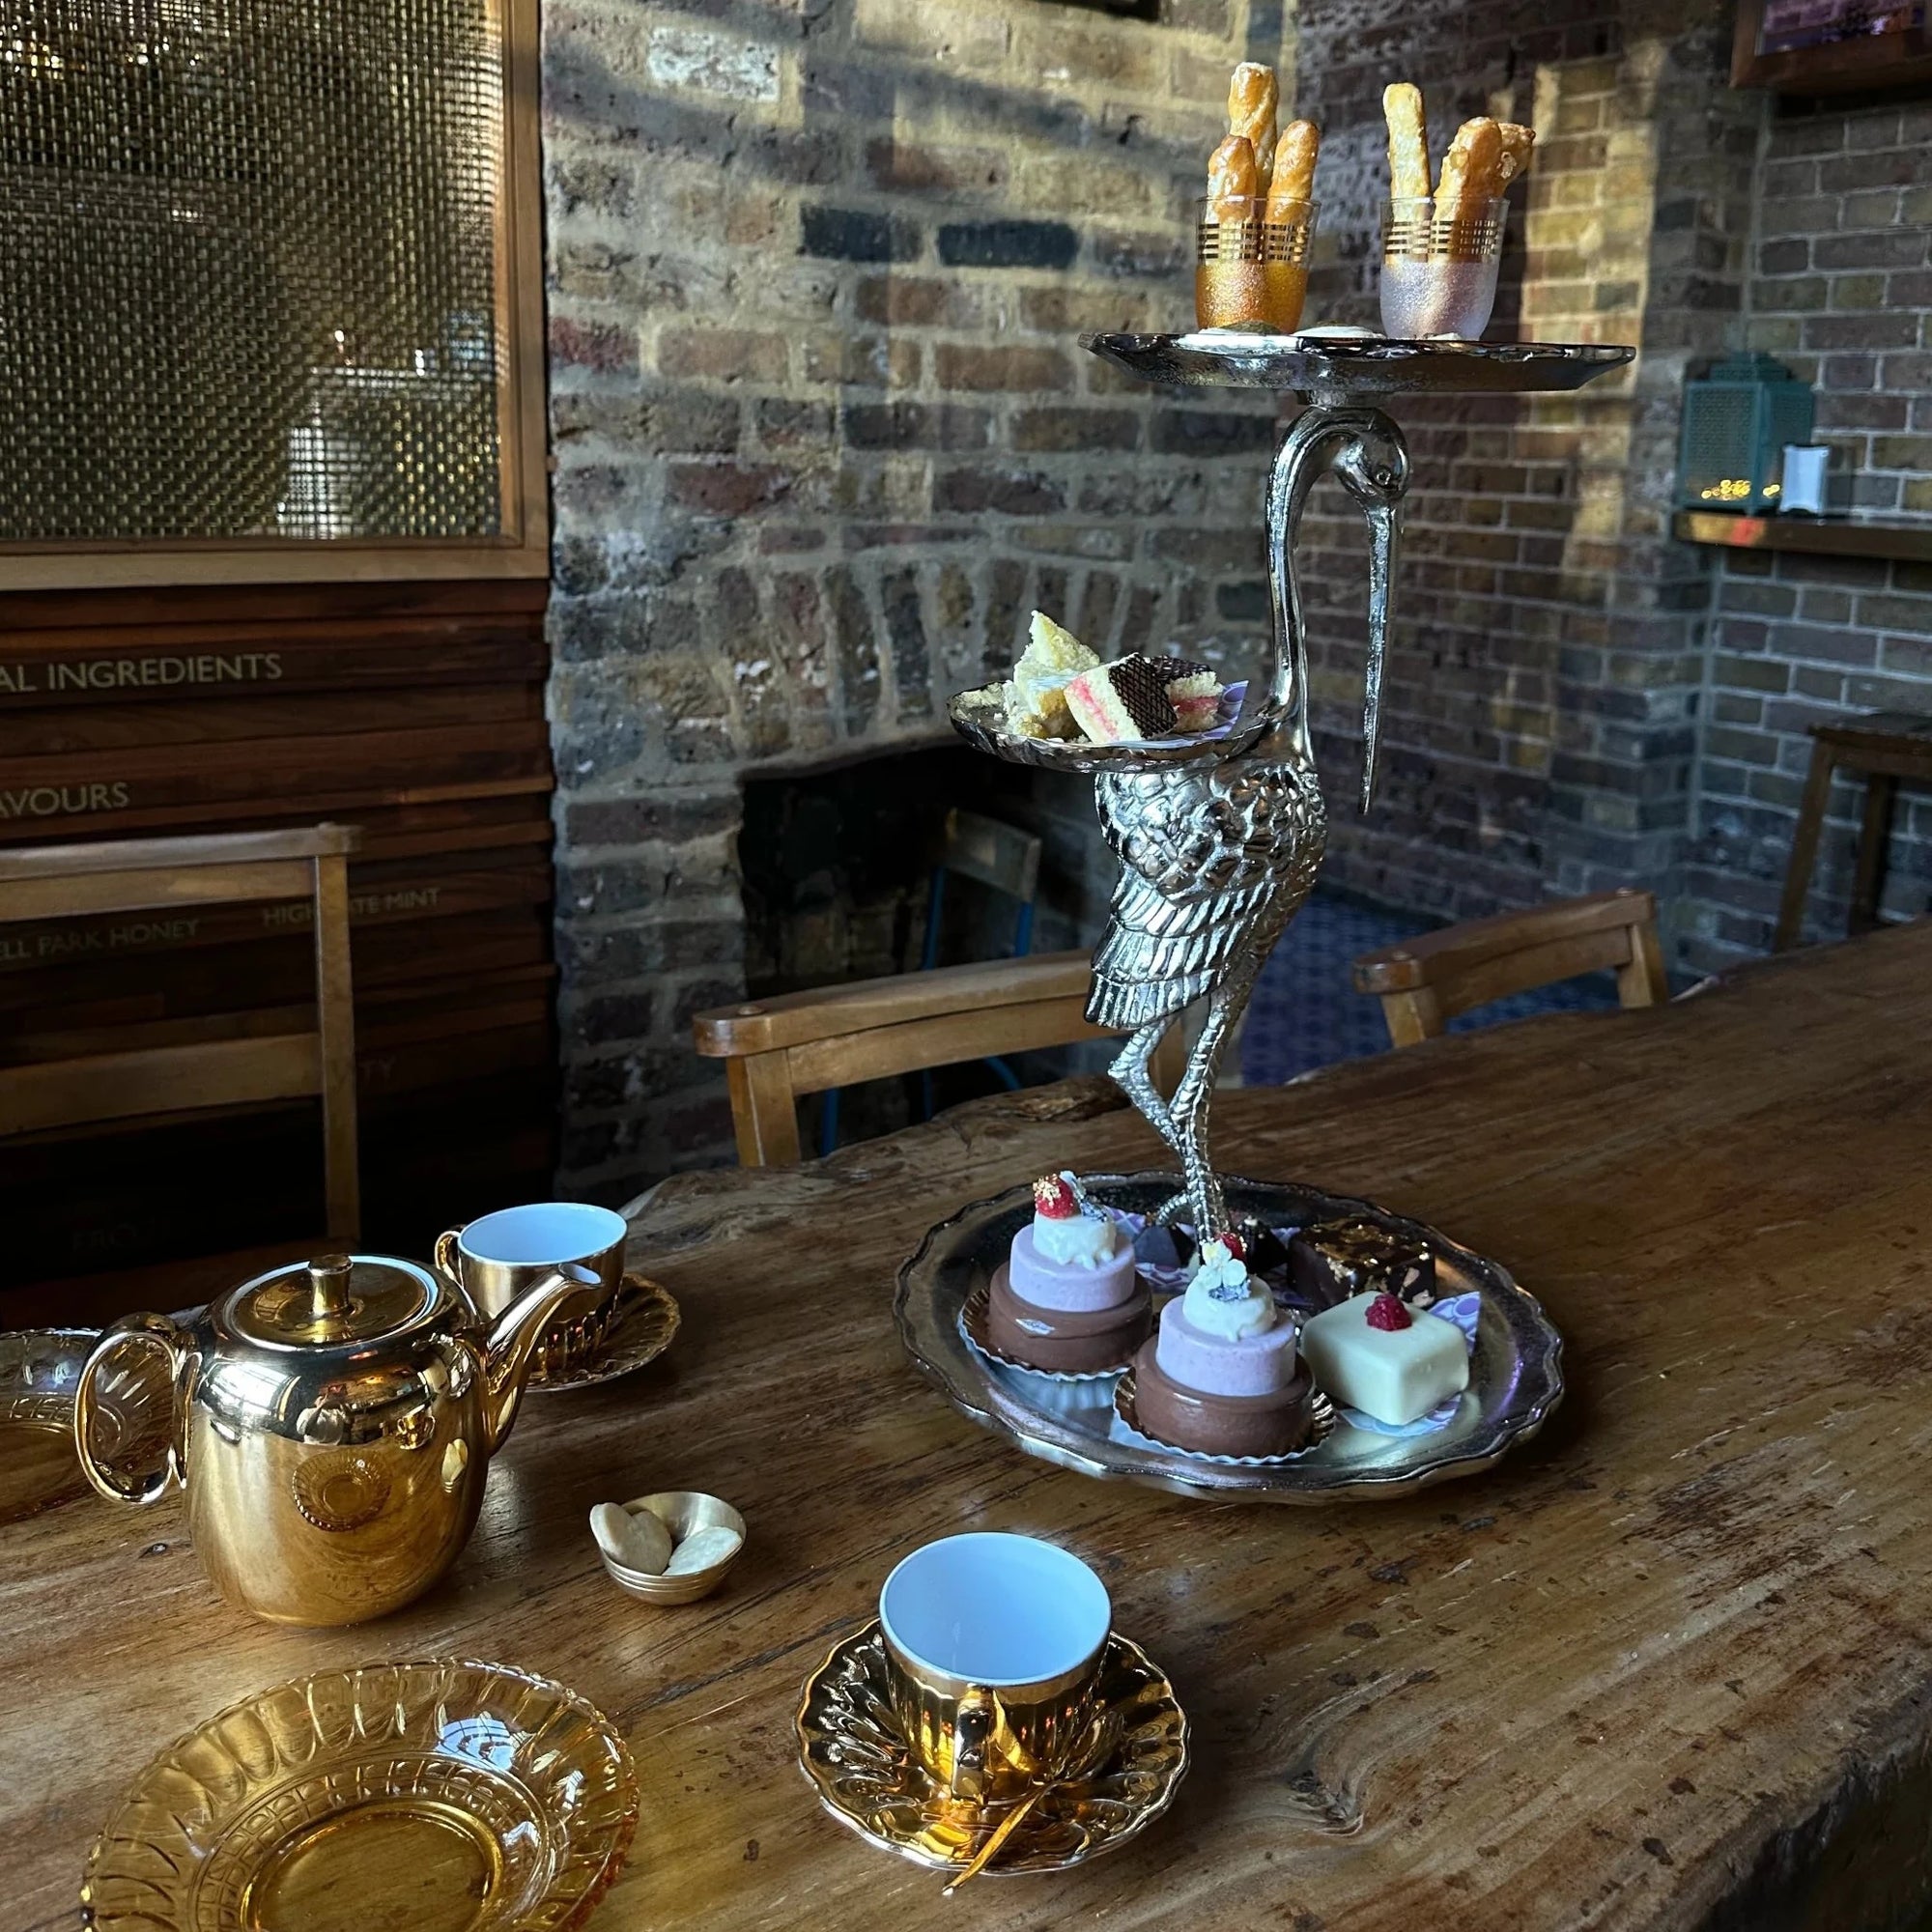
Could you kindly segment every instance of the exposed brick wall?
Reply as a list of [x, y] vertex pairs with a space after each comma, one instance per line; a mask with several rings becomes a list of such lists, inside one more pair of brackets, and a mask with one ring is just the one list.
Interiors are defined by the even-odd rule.
[[[689, 1014], [742, 988], [743, 946], [734, 845], [747, 773], [944, 741], [943, 696], [1008, 665], [1037, 604], [1108, 651], [1158, 639], [1228, 659], [1249, 656], [1266, 622], [1256, 503], [1274, 430], [1268, 399], [1175, 401], [1116, 376], [1074, 344], [1081, 328], [1171, 325], [1190, 301], [1189, 212], [1236, 60], [1291, 56], [1280, 8], [1254, 0], [1166, 0], [1156, 20], [1035, 0], [558, 0], [546, 8], [545, 76], [556, 578], [553, 613], [569, 1184], [615, 1196], [653, 1175], [729, 1151], [722, 1080], [689, 1050]], [[1063, 899], [1040, 943], [1094, 925], [1104, 893], [1084, 788], [1062, 781], [1034, 802]]]
[[[1171, 326], [1190, 311], [1187, 217], [1234, 60], [1275, 59], [1325, 133], [1311, 318], [1372, 320], [1385, 80], [1404, 74], [1426, 85], [1437, 152], [1464, 114], [1503, 110], [1539, 127], [1538, 158], [1513, 216], [1497, 327], [1550, 338], [1639, 341], [1637, 367], [1575, 396], [1404, 406], [1415, 468], [1379, 810], [1355, 818], [1364, 536], [1330, 485], [1319, 495], [1302, 566], [1315, 652], [1318, 750], [1335, 811], [1328, 877], [1404, 906], [1459, 916], [1637, 879], [1664, 896], [1678, 964], [1703, 968], [1765, 945], [1810, 716], [1889, 700], [1932, 704], [1925, 574], [1875, 565], [1768, 569], [1673, 543], [1668, 526], [1683, 380], [1712, 357], [1748, 344], [1785, 354], [1827, 391], [1820, 417], [1861, 498], [1927, 511], [1926, 109], [1852, 107], [1790, 117], [1724, 85], [1732, 9], [1722, 0], [1510, 0], [1392, 12], [1378, 0], [1162, 0], [1153, 19], [1031, 0], [556, 0], [546, 9], [545, 71], [556, 525], [554, 643], [570, 1184], [609, 1194], [727, 1150], [721, 1082], [688, 1049], [688, 1013], [743, 986], [736, 838], [746, 776], [944, 740], [942, 697], [1007, 664], [1037, 603], [1109, 650], [1150, 641], [1246, 664], [1266, 631], [1258, 499], [1276, 427], [1266, 400], [1152, 395], [1076, 350], [1083, 327]], [[1080, 787], [1044, 781], [1004, 803], [1046, 831], [1060, 896], [1041, 942], [1092, 932], [1105, 880]], [[1926, 812], [1907, 812], [1896, 902], [1923, 904]], [[1824, 918], [1847, 869], [1849, 797], [1824, 858]]]
[[[1818, 388], [1817, 439], [1833, 445], [1832, 500], [1882, 513], [1932, 514], [1932, 102], [1793, 108], [1766, 119], [1756, 252], [1747, 291], [1747, 342], [1776, 355]], [[1686, 881], [1686, 959], [1700, 968], [1720, 965], [1769, 945], [1809, 753], [1805, 726], [1821, 718], [1880, 707], [1932, 712], [1932, 569], [1921, 565], [1730, 554], [1719, 568], [1702, 761], [1699, 836]], [[1840, 780], [1819, 861], [1807, 928], [1813, 938], [1842, 933], [1863, 785]], [[1900, 793], [1886, 902], [1897, 914], [1922, 914], [1932, 894], [1932, 797]]]

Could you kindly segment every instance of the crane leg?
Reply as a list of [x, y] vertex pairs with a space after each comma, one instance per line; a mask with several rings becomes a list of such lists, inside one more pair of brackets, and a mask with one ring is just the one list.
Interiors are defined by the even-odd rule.
[[1185, 1189], [1161, 1206], [1153, 1218], [1164, 1225], [1189, 1209], [1199, 1238], [1223, 1230], [1227, 1219], [1220, 1182], [1212, 1170], [1207, 1137], [1207, 1114], [1215, 1090], [1221, 1055], [1236, 1022], [1243, 1010], [1267, 948], [1250, 949], [1251, 965], [1236, 968], [1210, 994], [1206, 1022], [1170, 1106], [1186, 1181]]
[[1178, 1153], [1181, 1147], [1168, 1102], [1153, 1084], [1149, 1068], [1150, 1059], [1173, 1020], [1172, 1016], [1151, 1021], [1135, 1030], [1109, 1070], [1112, 1076], [1150, 1123]]

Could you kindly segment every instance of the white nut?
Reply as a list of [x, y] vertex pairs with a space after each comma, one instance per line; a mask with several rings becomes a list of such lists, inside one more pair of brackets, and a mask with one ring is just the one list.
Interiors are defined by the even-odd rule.
[[603, 1503], [590, 1510], [590, 1525], [595, 1539], [607, 1556], [621, 1567], [651, 1576], [663, 1575], [673, 1554], [670, 1534], [660, 1519], [647, 1510], [633, 1513], [616, 1504]]
[[712, 1525], [696, 1531], [677, 1546], [668, 1562], [666, 1575], [687, 1575], [708, 1570], [729, 1559], [741, 1548], [743, 1539], [737, 1532], [724, 1525]]

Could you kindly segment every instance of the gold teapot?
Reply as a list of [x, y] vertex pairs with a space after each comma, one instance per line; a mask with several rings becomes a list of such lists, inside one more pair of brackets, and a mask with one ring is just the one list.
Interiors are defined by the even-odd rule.
[[[272, 1622], [333, 1627], [380, 1616], [408, 1603], [440, 1579], [466, 1544], [481, 1506], [489, 1460], [512, 1429], [534, 1349], [554, 1317], [580, 1315], [607, 1292], [590, 1270], [566, 1264], [531, 1286], [486, 1330], [462, 1290], [425, 1267], [390, 1258], [334, 1256], [270, 1270], [221, 1295], [190, 1322], [139, 1314], [114, 1324], [96, 1346], [75, 1387], [74, 1433], [80, 1463], [93, 1487], [107, 1500], [152, 1504], [178, 1483], [185, 1490], [193, 1541], [212, 1578], [230, 1602]], [[97, 1383], [111, 1362], [143, 1350], [166, 1356], [176, 1408], [173, 1437], [160, 1467], [126, 1472], [94, 1446], [107, 1432]]]

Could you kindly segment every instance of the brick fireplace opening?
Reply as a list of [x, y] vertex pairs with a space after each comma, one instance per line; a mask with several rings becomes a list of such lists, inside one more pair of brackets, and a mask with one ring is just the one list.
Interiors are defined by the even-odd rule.
[[[948, 814], [956, 808], [996, 819], [1041, 838], [1042, 852], [1031, 951], [1071, 947], [1091, 925], [1108, 883], [1094, 849], [1091, 810], [1080, 786], [993, 763], [962, 745], [948, 743], [846, 762], [747, 775], [737, 844], [743, 903], [745, 990], [753, 999], [921, 970], [926, 943], [934, 868], [943, 854]], [[995, 1071], [975, 1062], [935, 1071], [929, 1082], [915, 1074], [841, 1091], [837, 1105], [838, 1145], [872, 1137], [921, 1119], [928, 1103], [939, 1109], [1000, 1089]], [[1018, 901], [953, 874], [941, 894], [935, 963], [945, 965], [1009, 956], [1017, 941]], [[1023, 1085], [1055, 1078], [1089, 1063], [1087, 1049], [1012, 1056], [1009, 1064]], [[825, 1112], [815, 1095], [804, 1104], [804, 1145], [824, 1151]]]

